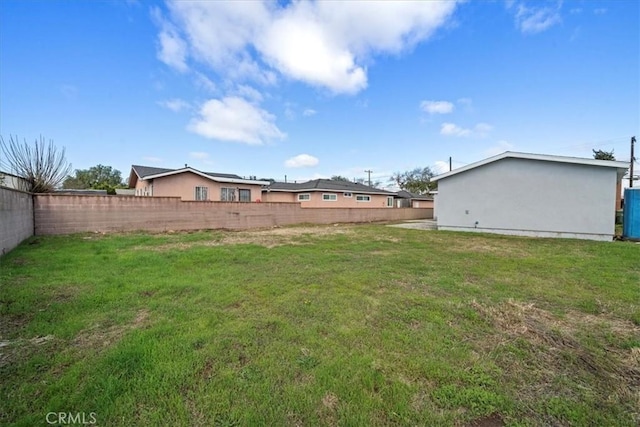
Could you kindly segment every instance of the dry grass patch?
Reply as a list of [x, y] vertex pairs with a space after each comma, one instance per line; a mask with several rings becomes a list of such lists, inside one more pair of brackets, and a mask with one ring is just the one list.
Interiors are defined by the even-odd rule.
[[[559, 395], [579, 401], [583, 398], [578, 395], [566, 395], [570, 391], [582, 390], [589, 395], [595, 395], [600, 402], [618, 402], [640, 409], [640, 346], [640, 327], [632, 322], [604, 315], [592, 315], [570, 310], [564, 317], [557, 316], [530, 303], [522, 303], [510, 300], [499, 305], [486, 305], [473, 301], [471, 306], [495, 328], [496, 332], [488, 336], [482, 336], [477, 345], [494, 358], [502, 367], [506, 376], [521, 387], [518, 392], [521, 399], [532, 402]], [[579, 389], [562, 387], [558, 384], [569, 381], [579, 384]], [[640, 414], [636, 408], [635, 415], [637, 419]]]
[[106, 327], [100, 324], [93, 325], [93, 326], [80, 332], [72, 342], [72, 345], [81, 349], [93, 349], [98, 350], [110, 347], [119, 341], [128, 331], [144, 327], [148, 320], [149, 316], [149, 310], [142, 309], [137, 312], [135, 317], [131, 323], [114, 325]]
[[319, 238], [336, 235], [347, 235], [354, 234], [354, 230], [349, 226], [336, 225], [332, 226], [309, 226], [274, 228], [262, 230], [242, 231], [225, 231], [212, 235], [210, 239], [187, 242], [174, 242], [158, 245], [139, 247], [136, 249], [143, 249], [155, 251], [186, 250], [195, 247], [206, 247], [230, 245], [251, 244], [271, 248], [287, 245], [299, 245], [306, 244], [299, 239], [306, 237]]
[[337, 411], [339, 403], [339, 399], [337, 395], [332, 392], [327, 392], [323, 397], [321, 401], [321, 406], [318, 411], [321, 419], [325, 425], [334, 426], [338, 425]]
[[477, 238], [475, 235], [468, 238], [457, 238], [454, 242], [452, 238], [449, 243], [443, 250], [454, 253], [475, 253], [488, 254], [508, 258], [525, 258], [531, 256], [530, 252], [524, 249], [521, 241], [513, 239], [506, 239], [502, 240], [498, 239], [488, 241], [484, 238]]
[[24, 359], [31, 356], [36, 351], [38, 347], [45, 345], [56, 339], [53, 335], [46, 335], [27, 339], [5, 340], [0, 341], [0, 368], [8, 365], [16, 361]]

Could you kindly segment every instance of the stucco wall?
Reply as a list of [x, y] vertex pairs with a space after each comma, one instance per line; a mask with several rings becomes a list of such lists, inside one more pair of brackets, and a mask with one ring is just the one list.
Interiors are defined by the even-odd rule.
[[33, 198], [31, 194], [24, 192], [7, 188], [0, 187], [0, 255], [9, 251], [15, 247], [21, 242], [34, 234], [33, 207]]
[[[370, 195], [370, 201], [366, 202], [357, 200], [358, 193], [351, 193], [351, 197], [345, 197], [343, 192], [321, 191], [294, 193], [271, 191], [273, 192], [263, 191], [263, 201], [272, 202], [290, 202], [288, 203], [298, 202], [298, 194], [310, 194], [309, 200], [299, 202], [303, 208], [383, 208], [387, 207], [387, 195]], [[323, 199], [323, 194], [336, 194], [336, 201]]]
[[303, 223], [327, 224], [332, 223], [353, 223], [432, 218], [432, 209], [381, 209], [329, 208], [304, 209], [297, 203], [184, 202], [178, 198], [122, 196], [41, 195], [35, 195], [34, 199], [35, 223], [35, 234], [39, 235], [71, 233], [93, 231], [99, 232], [144, 230], [153, 231], [206, 229], [240, 229], [261, 228]]
[[262, 191], [262, 202], [287, 203], [295, 203], [297, 199], [297, 194], [293, 193], [286, 192]]
[[261, 198], [261, 186], [232, 183], [221, 183], [210, 180], [190, 172], [187, 172], [154, 179], [152, 182], [145, 180], [138, 180], [136, 186], [136, 190], [143, 190], [146, 186], [149, 194], [155, 197], [179, 197], [186, 201], [191, 201], [195, 200], [195, 186], [207, 187], [209, 200], [216, 201], [220, 201], [221, 197], [221, 188], [236, 188], [236, 197], [238, 197], [238, 193], [237, 189], [249, 189], [251, 192], [251, 202]]
[[438, 184], [437, 219], [439, 229], [455, 229], [525, 235], [557, 237], [571, 237], [604, 240], [611, 240], [614, 234], [616, 191], [616, 170], [612, 168], [532, 160], [507, 158], [440, 180]]

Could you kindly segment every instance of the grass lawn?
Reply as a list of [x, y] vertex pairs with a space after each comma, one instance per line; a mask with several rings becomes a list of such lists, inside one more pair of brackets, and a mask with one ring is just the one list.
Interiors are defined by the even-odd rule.
[[164, 234], [83, 235], [32, 238], [0, 259], [0, 425], [43, 426], [61, 413], [103, 426], [163, 425], [242, 426], [533, 425], [638, 425], [640, 421], [640, 245], [626, 242], [607, 243], [399, 229], [375, 225], [354, 226], [302, 226], [250, 232], [207, 232]]

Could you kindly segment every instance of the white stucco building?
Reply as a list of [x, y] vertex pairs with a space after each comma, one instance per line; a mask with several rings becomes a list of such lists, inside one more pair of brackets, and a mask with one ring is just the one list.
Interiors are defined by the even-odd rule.
[[610, 241], [615, 234], [615, 221], [617, 186], [630, 164], [624, 162], [512, 152], [506, 152], [432, 178], [438, 182], [438, 195], [436, 202], [438, 229], [485, 232], [529, 236], [577, 238]]

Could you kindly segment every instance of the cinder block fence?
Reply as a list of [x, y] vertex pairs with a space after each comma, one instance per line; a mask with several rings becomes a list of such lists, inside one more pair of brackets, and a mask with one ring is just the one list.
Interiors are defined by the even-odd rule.
[[240, 230], [307, 223], [321, 224], [340, 223], [361, 223], [387, 221], [396, 221], [433, 218], [432, 208], [302, 208], [299, 203], [194, 202], [172, 197], [153, 197], [40, 194], [32, 195], [3, 188], [0, 194], [2, 210], [2, 248], [7, 251], [16, 246], [19, 242], [32, 235], [68, 234], [81, 232], [168, 231], [207, 229], [223, 229]]

